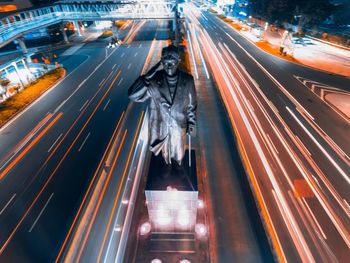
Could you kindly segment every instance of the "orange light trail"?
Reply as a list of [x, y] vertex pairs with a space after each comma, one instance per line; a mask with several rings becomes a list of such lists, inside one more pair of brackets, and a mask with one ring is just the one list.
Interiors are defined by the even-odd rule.
[[79, 208], [77, 213], [69, 230], [58, 254], [56, 258], [55, 263], [59, 263], [58, 262], [62, 254], [70, 235], [76, 222], [77, 221], [83, 207], [90, 191], [93, 185], [98, 174], [99, 169], [100, 169], [105, 158], [107, 154], [109, 148], [112, 142], [114, 137], [118, 130], [122, 120], [125, 114], [124, 110], [113, 133], [105, 150], [102, 158], [91, 181], [82, 201]]
[[[122, 148], [124, 144], [127, 133], [126, 129], [123, 136], [119, 146], [111, 168], [108, 174], [108, 176], [98, 200], [98, 202], [91, 219], [89, 222], [89, 225], [83, 240], [81, 243], [80, 247], [79, 252], [75, 261], [79, 262], [87, 240], [91, 230], [93, 224], [95, 220], [96, 216], [101, 204], [110, 180], [112, 174], [119, 156]], [[85, 224], [84, 220], [81, 220], [79, 227], [81, 224]], [[68, 251], [67, 255], [68, 254], [69, 254], [73, 251]], [[66, 259], [65, 262], [67, 261], [68, 262]]]
[[[44, 189], [42, 189], [30, 206], [26, 211], [24, 215], [11, 233], [10, 235], [5, 242], [1, 247], [0, 251], [0, 255], [1, 255], [7, 246], [17, 230], [31, 209], [34, 205], [36, 201], [37, 201], [43, 190]], [[38, 135], [37, 140], [33, 145], [31, 144], [27, 147], [28, 149], [26, 152], [44, 135], [57, 121], [63, 114], [61, 111], [46, 128]], [[33, 140], [32, 144], [34, 142]]]
[[[26, 154], [44, 135], [54, 124], [63, 114], [62, 112], [60, 113], [59, 113], [47, 127], [36, 136], [34, 140], [22, 151], [21, 152], [7, 167], [1, 172], [0, 176], [0, 180], [19, 162]], [[47, 116], [43, 121], [45, 121], [46, 118], [50, 118], [52, 116], [48, 115]]]

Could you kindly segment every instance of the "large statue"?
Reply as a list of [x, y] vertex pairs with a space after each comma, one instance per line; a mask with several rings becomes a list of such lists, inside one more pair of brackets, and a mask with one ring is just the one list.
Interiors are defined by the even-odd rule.
[[[139, 77], [128, 90], [129, 98], [136, 102], [143, 102], [149, 99], [149, 137], [150, 149], [155, 155], [162, 154], [166, 164], [171, 164], [173, 159], [181, 166], [185, 151], [186, 139], [186, 132], [191, 136], [195, 136], [196, 130], [196, 94], [193, 77], [187, 73], [178, 69], [180, 58], [178, 47], [171, 45], [163, 48], [161, 60], [144, 75]], [[162, 64], [164, 69], [158, 70]]]

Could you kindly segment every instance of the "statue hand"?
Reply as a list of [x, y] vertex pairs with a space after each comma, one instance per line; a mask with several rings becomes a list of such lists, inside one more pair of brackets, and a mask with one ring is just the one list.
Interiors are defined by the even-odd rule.
[[160, 61], [155, 65], [144, 75], [144, 79], [148, 81], [148, 80], [152, 79], [155, 74], [157, 71], [157, 70], [161, 65], [161, 61]]

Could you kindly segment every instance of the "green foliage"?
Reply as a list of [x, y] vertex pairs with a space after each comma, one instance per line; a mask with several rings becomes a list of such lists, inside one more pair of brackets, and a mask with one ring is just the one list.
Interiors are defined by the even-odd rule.
[[333, 18], [335, 22], [336, 23], [340, 25], [346, 25], [350, 24], [350, 0], [347, 0], [338, 5], [337, 4], [334, 8], [334, 11]]

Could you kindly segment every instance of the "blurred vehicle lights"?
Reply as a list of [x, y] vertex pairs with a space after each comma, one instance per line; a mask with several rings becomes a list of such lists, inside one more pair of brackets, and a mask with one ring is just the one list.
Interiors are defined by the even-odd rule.
[[151, 229], [151, 224], [148, 222], [146, 222], [142, 224], [140, 228], [140, 235], [148, 235], [146, 234], [150, 233]]
[[198, 224], [195, 226], [195, 230], [196, 234], [200, 237], [203, 237], [207, 235], [207, 229], [204, 224]]

